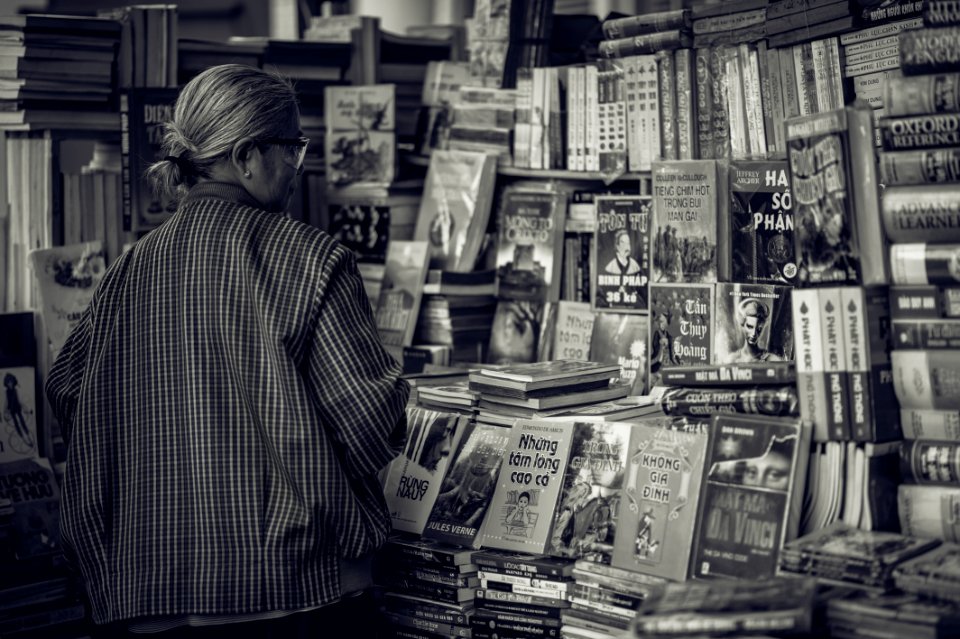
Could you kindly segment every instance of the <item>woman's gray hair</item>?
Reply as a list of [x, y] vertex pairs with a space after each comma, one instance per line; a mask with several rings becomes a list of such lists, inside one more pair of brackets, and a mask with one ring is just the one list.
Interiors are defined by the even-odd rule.
[[239, 64], [227, 64], [209, 68], [199, 74], [183, 87], [176, 101], [172, 120], [164, 125], [162, 153], [167, 158], [154, 163], [144, 172], [158, 192], [173, 197], [181, 196], [201, 177], [208, 177], [210, 167], [230, 153], [235, 143], [243, 137], [261, 138], [281, 136], [290, 115], [297, 107], [296, 94], [290, 82], [278, 74]]

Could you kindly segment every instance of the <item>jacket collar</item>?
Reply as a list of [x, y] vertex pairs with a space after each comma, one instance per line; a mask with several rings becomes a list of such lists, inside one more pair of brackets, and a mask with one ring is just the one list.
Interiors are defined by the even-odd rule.
[[184, 203], [202, 199], [218, 199], [257, 209], [262, 209], [262, 205], [256, 200], [242, 187], [232, 183], [216, 181], [204, 181], [194, 185], [183, 199]]

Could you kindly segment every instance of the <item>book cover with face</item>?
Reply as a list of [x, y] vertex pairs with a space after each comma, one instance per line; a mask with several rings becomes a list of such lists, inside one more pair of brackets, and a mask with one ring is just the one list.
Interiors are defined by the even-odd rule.
[[791, 295], [791, 287], [774, 285], [721, 283], [716, 285], [714, 364], [790, 361], [794, 360], [794, 348]]

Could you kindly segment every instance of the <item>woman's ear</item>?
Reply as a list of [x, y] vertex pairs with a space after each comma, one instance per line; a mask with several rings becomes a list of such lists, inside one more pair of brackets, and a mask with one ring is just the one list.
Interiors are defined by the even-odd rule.
[[249, 176], [252, 171], [252, 165], [255, 159], [255, 156], [259, 154], [259, 148], [253, 138], [249, 137], [244, 137], [237, 141], [232, 148], [230, 156], [230, 160], [237, 172], [245, 176]]

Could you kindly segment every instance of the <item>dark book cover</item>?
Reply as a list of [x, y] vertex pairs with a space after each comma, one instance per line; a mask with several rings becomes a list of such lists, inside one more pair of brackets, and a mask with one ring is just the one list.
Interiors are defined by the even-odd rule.
[[511, 189], [504, 193], [498, 223], [498, 234], [496, 259], [498, 296], [505, 298], [540, 301], [555, 301], [559, 299], [564, 227], [563, 222], [566, 212], [563, 197], [559, 194], [544, 190]]
[[590, 357], [592, 361], [613, 364], [619, 364], [621, 369], [619, 379], [632, 385], [631, 395], [645, 395], [648, 389], [648, 351], [649, 317], [641, 315], [612, 313], [599, 313], [594, 322], [590, 345]]
[[174, 88], [132, 88], [120, 94], [122, 206], [122, 231], [145, 231], [158, 225], [175, 212], [177, 204], [175, 200], [157, 195], [153, 187], [144, 176], [145, 170], [152, 164], [162, 159], [162, 148], [165, 123], [173, 119], [173, 108], [179, 92]]
[[329, 225], [327, 230], [331, 236], [353, 251], [359, 262], [385, 263], [391, 221], [390, 208], [371, 203], [342, 201], [335, 203], [331, 202], [328, 208]]
[[901, 69], [904, 75], [916, 75], [960, 71], [960, 26], [948, 26], [937, 28], [929, 27], [903, 31], [899, 36]]
[[657, 392], [653, 394], [663, 413], [667, 415], [707, 418], [715, 414], [752, 414], [770, 416], [799, 416], [798, 396], [796, 386], [792, 385], [763, 386], [748, 388], [706, 388], [658, 387]]
[[552, 338], [548, 324], [550, 319], [549, 304], [534, 300], [522, 300], [500, 299], [497, 305], [490, 334], [487, 361], [493, 364], [531, 363], [539, 361], [547, 337]]
[[808, 452], [809, 430], [797, 419], [777, 419], [729, 415], [715, 415], [710, 433], [699, 507], [698, 528], [694, 536], [694, 548], [691, 559], [691, 572], [694, 577], [766, 578], [775, 576], [780, 549], [785, 541], [794, 537], [798, 528]]
[[645, 196], [600, 196], [595, 198], [597, 217], [595, 236], [594, 263], [590, 269], [593, 276], [593, 309], [614, 310], [620, 312], [640, 312], [648, 309], [647, 293], [650, 271], [650, 248], [649, 233], [652, 210], [651, 198]]
[[649, 357], [650, 367], [650, 387], [660, 385], [665, 371], [678, 366], [704, 365], [713, 363], [713, 346], [715, 326], [714, 309], [714, 286], [709, 284], [653, 284], [650, 288], [651, 302], [650, 306], [651, 320]]
[[716, 285], [714, 363], [721, 364], [792, 361], [794, 357], [794, 345], [791, 294], [791, 287], [765, 284], [737, 284], [721, 283]]
[[60, 552], [60, 490], [50, 462], [44, 458], [30, 458], [0, 464], [0, 499], [9, 500], [13, 505], [13, 514], [11, 518], [11, 553], [16, 561], [26, 561]]
[[884, 23], [918, 17], [922, 15], [924, 0], [852, 0], [851, 5], [851, 11], [855, 18], [856, 26], [863, 28]]
[[730, 165], [730, 207], [732, 252], [732, 281], [748, 283], [792, 284], [797, 274], [797, 267], [794, 255], [794, 219], [792, 209], [792, 199], [786, 161], [754, 162], [738, 161]]

